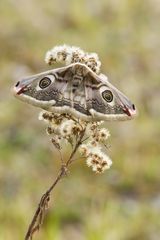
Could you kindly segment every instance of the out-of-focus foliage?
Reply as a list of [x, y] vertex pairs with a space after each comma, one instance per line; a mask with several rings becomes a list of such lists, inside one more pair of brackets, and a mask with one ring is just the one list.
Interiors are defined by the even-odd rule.
[[[107, 74], [115, 85], [131, 98], [139, 110], [139, 117], [133, 121], [118, 123], [114, 122], [105, 124], [111, 130], [111, 147], [108, 152], [114, 163], [111, 169], [102, 175], [93, 174], [82, 160], [74, 164], [70, 172], [70, 176], [63, 180], [55, 190], [51, 206], [42, 229], [35, 239], [58, 240], [62, 239], [93, 240], [158, 240], [160, 236], [160, 157], [159, 153], [160, 129], [160, 109], [159, 105], [160, 89], [160, 29], [159, 25], [160, 19], [160, 4], [158, 0], [137, 0], [133, 1], [127, 0], [88, 0], [84, 1], [64, 0], [49, 1], [37, 0], [0, 0], [0, 67], [1, 71], [0, 84], [0, 239], [12, 240], [23, 239], [24, 233], [41, 195], [50, 184], [56, 175], [59, 165], [58, 155], [52, 147], [48, 137], [45, 133], [45, 125], [37, 120], [39, 110], [15, 99], [12, 95], [10, 89], [19, 77], [40, 72], [48, 69], [43, 60], [46, 51], [54, 46], [65, 43], [78, 46], [87, 51], [94, 51], [98, 53], [102, 63], [103, 72]], [[64, 155], [68, 155], [69, 149], [66, 149]]]

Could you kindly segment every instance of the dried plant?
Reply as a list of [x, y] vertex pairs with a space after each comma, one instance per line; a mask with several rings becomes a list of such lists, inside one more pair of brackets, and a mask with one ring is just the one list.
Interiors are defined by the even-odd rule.
[[[47, 124], [46, 132], [51, 137], [51, 141], [54, 147], [59, 151], [61, 160], [61, 164], [59, 172], [55, 180], [48, 190], [44, 193], [40, 201], [31, 223], [26, 234], [25, 239], [26, 240], [32, 239], [34, 233], [39, 229], [43, 222], [44, 216], [50, 200], [50, 195], [52, 191], [60, 180], [68, 173], [68, 169], [71, 164], [78, 159], [76, 156], [78, 152], [82, 155], [78, 157], [80, 158], [82, 157], [86, 159], [87, 166], [91, 167], [93, 171], [97, 173], [101, 173], [105, 170], [110, 168], [112, 162], [106, 153], [107, 147], [107, 140], [110, 135], [108, 130], [104, 128], [100, 128], [103, 122], [87, 122], [76, 118], [71, 115], [67, 114], [57, 114], [44, 111], [40, 113], [39, 118], [40, 120], [44, 120]], [[66, 162], [63, 157], [62, 149], [64, 142], [71, 145], [72, 149], [70, 156]]]
[[[53, 183], [42, 196], [35, 213], [26, 233], [25, 240], [29, 240], [33, 238], [33, 234], [38, 230], [39, 230], [43, 222], [44, 216], [49, 204], [50, 198], [51, 193], [57, 184], [62, 178], [68, 174], [68, 169], [71, 164], [79, 158], [85, 158], [87, 166], [92, 168], [93, 171], [97, 173], [101, 173], [110, 168], [112, 162], [106, 153], [108, 148], [107, 141], [110, 135], [107, 129], [100, 126], [104, 123], [101, 121], [97, 122], [85, 121], [81, 119], [76, 118], [72, 115], [68, 114], [63, 114], [53, 113], [46, 111], [42, 111], [39, 116], [39, 120], [45, 121], [47, 125], [46, 132], [51, 137], [51, 141], [53, 145], [60, 154], [61, 164], [58, 174], [56, 178]], [[46, 53], [45, 61], [49, 64], [53, 64], [56, 62], [65, 62], [66, 66], [72, 63], [79, 62], [85, 64], [95, 72], [98, 74], [100, 70], [101, 63], [96, 53], [86, 53], [78, 47], [72, 47], [65, 45], [55, 47]], [[64, 143], [70, 145], [72, 150], [69, 157], [66, 161], [64, 160], [62, 150]]]
[[64, 45], [60, 46], [57, 46], [47, 52], [45, 58], [45, 62], [50, 65], [55, 63], [58, 62], [62, 63], [63, 61], [66, 65], [70, 65], [71, 63], [75, 63], [77, 62], [82, 63], [88, 66], [90, 69], [98, 74], [100, 73], [100, 69], [101, 63], [97, 54], [95, 53], [89, 53], [85, 52], [81, 49], [79, 47]]

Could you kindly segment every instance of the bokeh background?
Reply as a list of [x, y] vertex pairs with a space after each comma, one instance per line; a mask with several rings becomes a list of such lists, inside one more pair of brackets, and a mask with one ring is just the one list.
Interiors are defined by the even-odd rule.
[[[66, 44], [78, 46], [86, 51], [97, 52], [102, 62], [102, 71], [107, 74], [114, 84], [127, 95], [139, 109], [139, 115], [134, 121], [105, 123], [111, 133], [109, 154], [113, 161], [112, 168], [101, 175], [93, 173], [81, 159], [71, 167], [69, 176], [61, 181], [55, 190], [47, 216], [40, 232], [36, 234], [34, 239], [60, 240], [64, 239], [91, 240], [160, 240], [160, 234], [160, 101], [160, 37], [160, 2], [156, 0], [120, 0], [83, 0], [79, 1], [69, 0], [58, 0], [54, 1], [44, 0], [0, 0], [0, 7], [0, 146], [0, 240], [13, 240], [24, 239], [24, 234], [42, 194], [55, 178], [59, 167], [59, 159], [45, 132], [45, 123], [38, 121], [38, 109], [19, 101], [12, 96], [11, 88], [19, 77], [37, 73], [52, 68], [44, 64], [44, 56], [47, 50], [56, 45]], [[68, 154], [69, 149], [66, 149], [64, 154]]]

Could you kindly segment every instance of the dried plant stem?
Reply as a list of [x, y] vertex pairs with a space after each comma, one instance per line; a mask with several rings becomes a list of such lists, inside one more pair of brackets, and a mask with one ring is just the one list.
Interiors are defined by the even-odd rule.
[[82, 142], [85, 132], [85, 129], [82, 130], [84, 131], [81, 131], [79, 138], [78, 138], [70, 156], [68, 160], [64, 164], [62, 161], [62, 164], [58, 174], [54, 182], [53, 183], [46, 192], [42, 196], [31, 222], [28, 228], [25, 238], [25, 240], [31, 240], [35, 232], [40, 229], [41, 224], [42, 225], [44, 217], [45, 212], [48, 207], [48, 204], [50, 199], [50, 195], [52, 191], [60, 180], [61, 180], [63, 176], [65, 176], [69, 166], [73, 161], [73, 158]]

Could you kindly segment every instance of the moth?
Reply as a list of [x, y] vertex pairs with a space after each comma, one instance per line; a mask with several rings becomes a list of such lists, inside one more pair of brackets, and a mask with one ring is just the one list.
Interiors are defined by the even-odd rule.
[[99, 75], [92, 71], [87, 65], [80, 63], [74, 63], [67, 66], [51, 70], [34, 75], [23, 79], [17, 82], [14, 88], [14, 95], [21, 100], [34, 106], [39, 107], [50, 112], [61, 113], [68, 113], [78, 118], [83, 119], [86, 121], [96, 121], [103, 120], [107, 121], [114, 120], [127, 120], [131, 119], [135, 117], [136, 113], [135, 105], [121, 92], [109, 82], [107, 76], [100, 74]]

